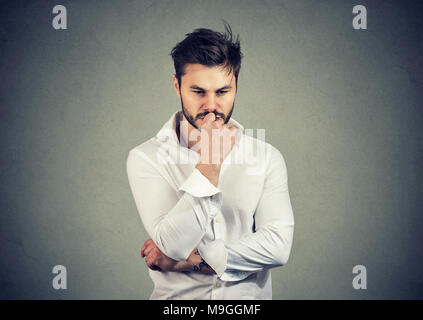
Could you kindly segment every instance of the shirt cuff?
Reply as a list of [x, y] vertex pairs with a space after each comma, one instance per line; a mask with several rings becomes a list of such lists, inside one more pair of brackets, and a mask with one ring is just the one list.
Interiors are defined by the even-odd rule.
[[224, 272], [226, 268], [227, 260], [227, 252], [223, 240], [219, 239], [214, 241], [206, 243], [200, 242], [197, 248], [201, 256], [205, 261], [216, 273], [219, 278]]
[[223, 281], [231, 282], [232, 281], [240, 281], [245, 279], [252, 274], [256, 272], [254, 271], [238, 271], [233, 270], [229, 271], [225, 271], [219, 278]]
[[194, 170], [188, 178], [178, 189], [188, 193], [195, 197], [205, 197], [212, 196], [221, 192], [218, 188], [217, 188], [195, 167]]

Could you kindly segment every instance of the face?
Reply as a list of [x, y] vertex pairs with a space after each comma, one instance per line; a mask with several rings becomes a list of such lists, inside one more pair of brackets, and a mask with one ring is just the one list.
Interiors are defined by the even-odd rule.
[[228, 70], [224, 69], [220, 66], [213, 67], [209, 67], [199, 64], [188, 64], [186, 67], [186, 72], [181, 79], [181, 85], [179, 88], [178, 80], [174, 74], [173, 79], [174, 88], [177, 94], [181, 98], [182, 109], [184, 117], [192, 127], [198, 129], [202, 124], [204, 118], [208, 113], [213, 112], [217, 120], [226, 124], [229, 120], [233, 110], [236, 91], [236, 84], [235, 77], [233, 73], [228, 74]]

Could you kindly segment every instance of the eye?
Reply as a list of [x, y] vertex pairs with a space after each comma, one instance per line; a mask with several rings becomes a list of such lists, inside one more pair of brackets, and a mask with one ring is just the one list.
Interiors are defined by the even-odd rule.
[[224, 91], [219, 91], [218, 94], [225, 94], [229, 91], [222, 90]]
[[199, 90], [195, 91], [191, 91], [197, 94], [204, 94], [204, 92], [202, 91], [197, 91]]

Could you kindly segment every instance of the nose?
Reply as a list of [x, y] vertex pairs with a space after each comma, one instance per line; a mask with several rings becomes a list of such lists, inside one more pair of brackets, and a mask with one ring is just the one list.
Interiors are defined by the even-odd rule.
[[216, 110], [216, 98], [214, 94], [209, 94], [206, 99], [204, 107], [205, 110], [209, 112], [214, 112], [212, 111]]

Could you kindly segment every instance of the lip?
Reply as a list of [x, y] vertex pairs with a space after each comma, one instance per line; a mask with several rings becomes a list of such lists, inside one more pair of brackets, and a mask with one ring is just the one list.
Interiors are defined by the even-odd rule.
[[[222, 119], [223, 119], [223, 118], [219, 116], [215, 116], [215, 121]], [[199, 119], [204, 120], [205, 116], [201, 116], [203, 117], [199, 117]]]

